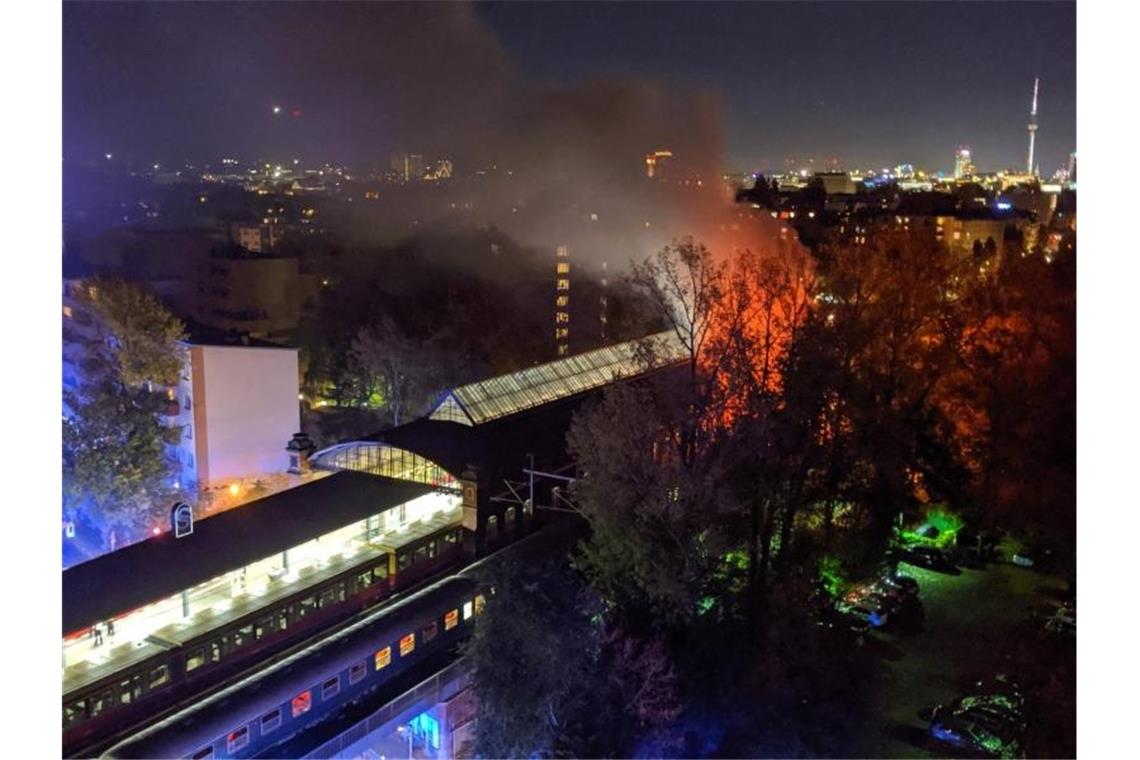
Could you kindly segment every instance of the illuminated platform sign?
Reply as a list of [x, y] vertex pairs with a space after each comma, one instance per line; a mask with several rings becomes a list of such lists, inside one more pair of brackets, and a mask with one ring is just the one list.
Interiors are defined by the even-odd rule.
[[171, 528], [177, 539], [193, 534], [193, 515], [191, 506], [183, 502], [178, 502], [172, 507], [171, 514]]

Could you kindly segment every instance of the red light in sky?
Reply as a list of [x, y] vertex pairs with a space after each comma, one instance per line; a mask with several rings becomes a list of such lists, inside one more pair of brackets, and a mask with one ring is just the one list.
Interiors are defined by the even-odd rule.
[[302, 114], [302, 110], [299, 108], [293, 108], [291, 111], [291, 116], [294, 118], [299, 118]]

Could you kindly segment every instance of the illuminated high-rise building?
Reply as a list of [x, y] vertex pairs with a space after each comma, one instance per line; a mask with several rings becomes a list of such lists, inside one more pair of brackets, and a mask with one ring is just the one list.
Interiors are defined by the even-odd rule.
[[974, 167], [972, 163], [971, 151], [968, 146], [960, 146], [955, 154], [954, 171], [954, 178], [959, 179], [970, 176], [974, 174]]
[[563, 245], [556, 248], [554, 328], [556, 355], [560, 357], [569, 355], [570, 317], [570, 264], [568, 247]]
[[1075, 151], [1070, 154], [1068, 170], [1068, 178], [1069, 182], [1074, 183], [1077, 181], [1077, 154]]

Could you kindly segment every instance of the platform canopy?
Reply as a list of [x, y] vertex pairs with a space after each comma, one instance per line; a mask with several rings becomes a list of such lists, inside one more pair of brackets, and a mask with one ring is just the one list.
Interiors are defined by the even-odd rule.
[[444, 393], [428, 418], [433, 420], [454, 422], [465, 425], [475, 426], [607, 385], [617, 379], [631, 377], [683, 360], [688, 353], [675, 333], [668, 331], [643, 338], [560, 359], [508, 374], [457, 387]]

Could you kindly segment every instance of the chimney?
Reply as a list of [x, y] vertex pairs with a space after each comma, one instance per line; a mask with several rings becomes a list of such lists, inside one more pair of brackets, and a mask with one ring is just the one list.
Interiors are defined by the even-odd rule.
[[308, 435], [302, 432], [294, 434], [285, 449], [289, 457], [289, 466], [287, 472], [295, 474], [308, 474], [311, 470], [309, 459], [316, 447]]

